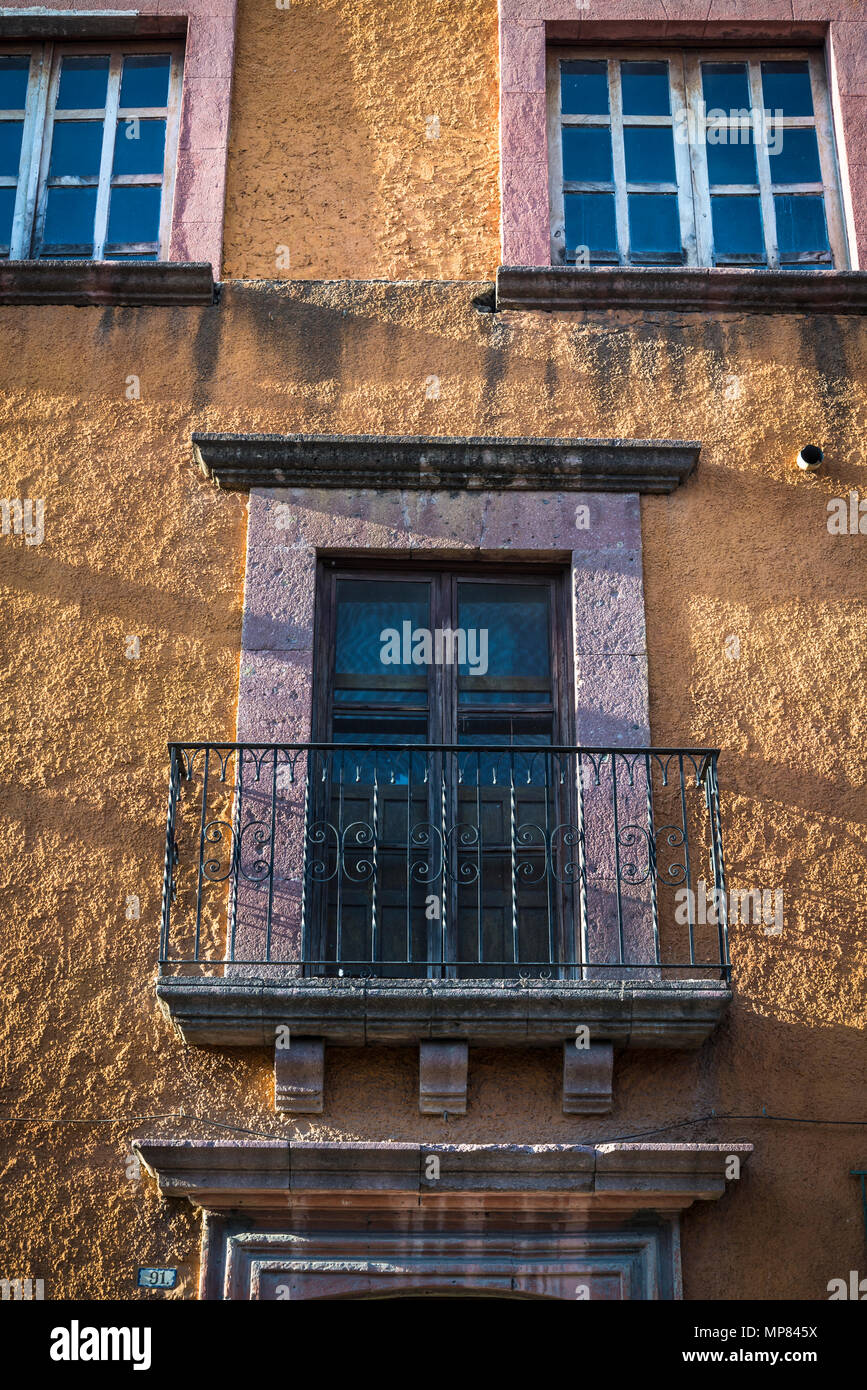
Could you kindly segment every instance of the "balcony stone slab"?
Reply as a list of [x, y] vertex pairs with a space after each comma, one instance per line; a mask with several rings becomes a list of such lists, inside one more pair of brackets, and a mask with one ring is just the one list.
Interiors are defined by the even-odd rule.
[[610, 1042], [614, 1048], [697, 1048], [712, 1034], [732, 999], [728, 983], [708, 979], [632, 981], [626, 979], [594, 980], [392, 980], [349, 978], [297, 978], [281, 982], [273, 978], [162, 976], [155, 987], [161, 1009], [185, 1041], [197, 1045], [274, 1047], [279, 1027], [288, 1027], [293, 1035], [323, 1038], [329, 1046], [407, 1046], [427, 1041], [465, 1041], [471, 1046], [557, 1046], [574, 1039], [577, 1025], [587, 1026], [591, 1042]]

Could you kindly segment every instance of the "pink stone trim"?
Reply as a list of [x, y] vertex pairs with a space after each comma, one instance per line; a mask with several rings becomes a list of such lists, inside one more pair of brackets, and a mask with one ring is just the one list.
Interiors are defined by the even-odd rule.
[[500, 50], [501, 255], [503, 265], [551, 265], [545, 103], [545, 53], [547, 40], [600, 42], [642, 39], [650, 43], [700, 41], [713, 44], [824, 43], [836, 136], [852, 270], [867, 265], [867, 157], [864, 153], [864, 131], [867, 126], [867, 0], [711, 0], [700, 19], [693, 0], [591, 0], [500, 0]]
[[492, 492], [450, 493], [359, 491], [337, 494], [333, 490], [253, 488], [250, 493], [237, 729], [239, 741], [303, 743], [311, 737], [316, 551], [390, 551], [395, 558], [449, 551], [502, 559], [556, 552], [571, 560], [576, 740], [582, 745], [645, 746], [649, 744], [648, 686], [639, 498], [637, 494]]
[[[112, 16], [119, 11], [134, 11], [142, 36], [154, 37], [154, 19], [160, 20], [160, 32], [186, 33], [182, 98], [169, 261], [211, 262], [215, 278], [219, 278], [223, 233], [229, 113], [234, 56], [237, 0], [86, 0], [51, 0], [50, 11], [75, 13], [85, 10], [89, 16], [106, 10], [106, 37], [111, 37]], [[131, 37], [126, 24], [121, 37]]]

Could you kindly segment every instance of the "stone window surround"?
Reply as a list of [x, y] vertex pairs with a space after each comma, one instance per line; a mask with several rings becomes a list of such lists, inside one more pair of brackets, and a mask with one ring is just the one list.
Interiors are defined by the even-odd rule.
[[[79, 0], [54, 0], [46, 10], [0, 12], [0, 42], [31, 39], [98, 40], [164, 38], [185, 36], [183, 84], [169, 262], [209, 264], [215, 279], [220, 278], [230, 103], [233, 68], [237, 0], [111, 0], [89, 0], [84, 15]], [[160, 262], [131, 267], [141, 282], [151, 265], [153, 278], [160, 279]], [[46, 262], [41, 264], [41, 302], [49, 302], [44, 288]], [[116, 285], [122, 281], [122, 266], [114, 266]], [[149, 302], [146, 289], [136, 302]], [[19, 262], [14, 269], [31, 266], [30, 262]], [[22, 288], [18, 286], [17, 300], [22, 303]], [[14, 268], [9, 262], [7, 279]], [[183, 281], [177, 283], [183, 294]]]
[[[690, 6], [646, 0], [584, 0], [577, 18], [575, 0], [499, 0], [500, 64], [501, 246], [503, 266], [551, 266], [546, 120], [546, 51], [549, 41], [606, 43], [641, 40], [644, 44], [728, 46], [824, 44], [852, 268], [867, 264], [867, 169], [860, 132], [867, 113], [867, 87], [863, 75], [867, 54], [867, 16], [850, 19], [854, 7], [828, 1], [826, 16], [816, 15], [819, 5], [795, 2], [784, 7], [761, 0], [714, 0], [705, 19], [688, 18]], [[776, 18], [785, 7], [789, 17]]]
[[[647, 747], [650, 741], [639, 490], [670, 492], [690, 475], [700, 446], [675, 442], [378, 437], [196, 435], [193, 448], [201, 470], [219, 484], [250, 491], [236, 739], [247, 744], [305, 744], [312, 735], [316, 569], [322, 558], [377, 554], [424, 562], [429, 558], [561, 561], [570, 568], [576, 741], [584, 746]], [[267, 1045], [275, 1040], [277, 1023], [291, 1028], [292, 1045], [275, 1049], [275, 1107], [298, 1113], [322, 1113], [325, 1093], [325, 1046], [378, 1044], [419, 1045], [419, 1108], [422, 1113], [463, 1113], [466, 1107], [468, 1045], [563, 1046], [563, 1109], [570, 1114], [604, 1113], [611, 1108], [614, 1047], [697, 1047], [714, 1030], [732, 995], [721, 981], [407, 981], [304, 978], [281, 965], [237, 965], [222, 977], [165, 975], [156, 984], [159, 1003], [184, 1040], [196, 1044]], [[590, 1022], [594, 1041], [586, 1051], [574, 1048], [575, 1018]], [[540, 477], [556, 478], [559, 490], [537, 491]]]

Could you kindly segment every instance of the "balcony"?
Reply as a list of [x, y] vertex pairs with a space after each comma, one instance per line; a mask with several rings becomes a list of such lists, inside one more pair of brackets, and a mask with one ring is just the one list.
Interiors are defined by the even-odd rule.
[[274, 1046], [284, 1074], [286, 1109], [320, 1109], [323, 1045], [419, 1044], [429, 1065], [428, 1110], [460, 1105], [468, 1045], [564, 1046], [564, 1086], [578, 1111], [609, 1108], [612, 1051], [627, 1046], [696, 1047], [709, 1035], [730, 1000], [726, 908], [716, 750], [551, 747], [543, 745], [353, 743], [325, 745], [172, 744], [158, 998], [189, 1043]]

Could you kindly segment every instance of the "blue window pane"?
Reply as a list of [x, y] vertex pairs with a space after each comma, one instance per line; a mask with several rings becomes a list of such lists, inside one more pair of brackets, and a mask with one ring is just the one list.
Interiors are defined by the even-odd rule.
[[52, 245], [81, 246], [87, 248], [87, 254], [92, 254], [97, 187], [75, 188], [53, 187], [48, 189], [46, 218], [43, 233], [43, 255], [50, 255]]
[[812, 116], [814, 112], [808, 62], [776, 61], [762, 63], [762, 82], [764, 106], [771, 111], [782, 110], [785, 116]]
[[591, 259], [617, 260], [617, 239], [614, 195], [605, 193], [576, 193], [564, 195], [566, 250], [567, 259], [575, 259], [576, 249], [580, 247], [588, 247]]
[[760, 201], [759, 196], [732, 196], [728, 197], [711, 197], [711, 205], [715, 258], [764, 257], [765, 252]]
[[11, 233], [17, 189], [8, 187], [0, 187], [0, 253], [8, 254], [11, 240]]
[[665, 194], [630, 194], [628, 198], [630, 241], [630, 251], [633, 256], [650, 257], [679, 258], [682, 252], [681, 234], [677, 196]]
[[608, 64], [604, 61], [585, 61], [571, 60], [561, 62], [561, 110], [566, 114], [608, 115], [609, 111], [608, 78]]
[[17, 177], [19, 172], [20, 156], [23, 131], [23, 122], [0, 122], [0, 176]]
[[549, 632], [548, 601], [548, 585], [487, 585], [460, 583], [458, 587], [458, 628], [468, 632], [488, 631], [488, 670], [484, 674], [464, 661], [459, 668], [462, 677], [485, 674], [491, 679], [498, 677], [538, 677], [545, 688], [550, 680], [551, 648]]
[[775, 195], [774, 199], [777, 227], [778, 246], [781, 257], [805, 253], [826, 253], [829, 247], [823, 197], [819, 195]]
[[769, 146], [769, 163], [772, 183], [821, 183], [822, 179], [816, 131], [812, 128], [795, 129], [778, 127], [776, 133], [779, 148], [775, 151], [774, 146]]
[[114, 187], [111, 193], [107, 242], [113, 245], [157, 241], [159, 234], [161, 187]]
[[713, 185], [732, 184], [754, 184], [758, 183], [754, 137], [752, 127], [726, 127], [708, 131], [708, 138], [706, 146], [709, 183]]
[[624, 115], [670, 115], [670, 98], [667, 62], [647, 62], [625, 61], [620, 64]]
[[563, 127], [563, 176], [566, 181], [588, 182], [613, 181], [611, 134], [609, 127]]
[[[430, 628], [430, 584], [423, 582], [358, 579], [338, 580], [336, 634], [335, 675], [338, 681], [334, 694], [341, 705], [364, 702], [422, 705], [427, 704], [426, 667], [412, 661], [416, 630]], [[409, 678], [419, 678], [416, 688], [401, 688], [397, 683], [376, 689], [364, 685], [367, 676]], [[399, 724], [393, 737], [401, 738], [402, 732]], [[355, 732], [356, 739], [365, 737], [359, 732]]]
[[106, 251], [104, 257], [105, 260], [124, 261], [157, 261], [159, 252], [135, 252], [131, 253]]
[[162, 174], [164, 167], [165, 138], [166, 124], [164, 120], [149, 121], [141, 120], [120, 120], [117, 127], [114, 155], [113, 174]]
[[53, 129], [49, 177], [76, 176], [81, 177], [99, 175], [104, 126], [102, 122], [78, 121], [57, 121]]
[[162, 107], [167, 106], [171, 63], [170, 54], [157, 55], [137, 55], [124, 57], [121, 83], [120, 108]]
[[673, 134], [671, 127], [646, 127], [628, 127], [624, 129], [626, 177], [629, 182], [676, 182]]
[[752, 106], [747, 66], [741, 63], [703, 63], [701, 67], [703, 98], [707, 111], [723, 111], [728, 115], [731, 111], [749, 110]]
[[110, 60], [107, 55], [95, 56], [72, 56], [63, 58], [57, 103], [57, 109], [100, 109], [105, 107]]
[[0, 55], [0, 109], [13, 110], [21, 110], [25, 109], [30, 63], [29, 55]]

